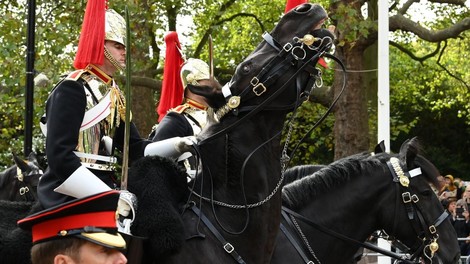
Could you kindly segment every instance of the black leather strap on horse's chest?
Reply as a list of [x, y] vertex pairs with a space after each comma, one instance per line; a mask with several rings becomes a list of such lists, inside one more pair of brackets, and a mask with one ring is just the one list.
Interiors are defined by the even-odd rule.
[[401, 261], [400, 263], [411, 264], [416, 264], [418, 263], [413, 261], [405, 258], [397, 253], [385, 250], [377, 246], [370, 243], [364, 242], [364, 243], [348, 237], [342, 234], [336, 232], [323, 226], [316, 223], [294, 211], [286, 207], [282, 207], [282, 210], [305, 223], [313, 227], [321, 232], [329, 235], [339, 239], [343, 241], [358, 247], [362, 247], [395, 259]]
[[[280, 224], [280, 228], [281, 230], [288, 239], [293, 246], [306, 264], [314, 264], [314, 262], [310, 260], [309, 259], [299, 244], [298, 241], [281, 222]], [[284, 210], [282, 210], [282, 215], [283, 217], [289, 225], [290, 228], [295, 230], [295, 228], [291, 220]]]
[[234, 246], [230, 243], [225, 240], [225, 239], [216, 228], [210, 221], [201, 211], [199, 211], [201, 210], [194, 205], [192, 207], [191, 205], [191, 210], [198, 216], [209, 229], [222, 245], [223, 249], [232, 256], [237, 263], [242, 264], [246, 264], [244, 260], [242, 258], [235, 250]]

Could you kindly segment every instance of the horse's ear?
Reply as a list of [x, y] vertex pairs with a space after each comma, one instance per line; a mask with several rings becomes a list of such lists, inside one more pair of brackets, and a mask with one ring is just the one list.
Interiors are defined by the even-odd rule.
[[374, 152], [375, 154], [382, 153], [386, 152], [386, 149], [385, 144], [383, 139], [380, 143], [378, 143], [374, 149]]
[[29, 167], [27, 163], [22, 159], [18, 157], [15, 153], [12, 153], [14, 161], [18, 168], [19, 168], [23, 171], [27, 171]]
[[221, 107], [225, 104], [225, 99], [223, 95], [221, 90], [220, 85], [216, 85], [214, 80], [214, 85], [196, 85], [188, 84], [186, 88], [187, 89], [189, 89], [192, 93], [205, 97], [207, 100], [208, 105], [213, 108], [217, 109]]
[[400, 151], [399, 156], [401, 161], [405, 163], [408, 170], [413, 169], [413, 165], [416, 158], [419, 153], [419, 142], [416, 136], [414, 138], [406, 140], [402, 145], [400, 148]]
[[33, 162], [37, 161], [37, 157], [35, 152], [31, 152], [28, 156], [28, 160], [32, 162]]

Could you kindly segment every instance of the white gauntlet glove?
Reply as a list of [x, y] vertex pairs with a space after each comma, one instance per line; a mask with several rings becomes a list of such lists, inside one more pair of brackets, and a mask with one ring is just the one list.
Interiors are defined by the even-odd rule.
[[155, 142], [151, 143], [147, 145], [144, 151], [144, 156], [158, 156], [165, 157], [173, 159], [177, 159], [180, 155], [191, 150], [191, 145], [197, 144], [197, 139], [193, 136], [188, 136], [186, 137], [175, 137]]
[[120, 193], [120, 197], [119, 197], [117, 210], [119, 214], [117, 221], [117, 226], [119, 232], [125, 233], [130, 235], [131, 233], [130, 228], [135, 218], [137, 207], [137, 197], [132, 193], [126, 190], [121, 190]]

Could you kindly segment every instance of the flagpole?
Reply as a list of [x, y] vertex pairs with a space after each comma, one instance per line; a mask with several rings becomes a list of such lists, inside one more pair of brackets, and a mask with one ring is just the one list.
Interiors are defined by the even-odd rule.
[[34, 74], [35, 40], [35, 18], [36, 0], [28, 0], [28, 16], [27, 39], [26, 71], [25, 106], [25, 116], [24, 139], [24, 157], [28, 156], [32, 151], [33, 108], [34, 86]]

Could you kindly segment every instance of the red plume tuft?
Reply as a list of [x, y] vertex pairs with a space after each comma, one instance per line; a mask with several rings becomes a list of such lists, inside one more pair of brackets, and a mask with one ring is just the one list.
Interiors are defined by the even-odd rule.
[[74, 63], [74, 67], [77, 69], [83, 69], [89, 64], [102, 65], [104, 60], [104, 50], [105, 28], [105, 12], [107, 7], [106, 0], [88, 0], [84, 17], [77, 51]]
[[286, 13], [290, 11], [292, 9], [296, 7], [296, 6], [307, 2], [307, 0], [287, 0], [287, 3], [286, 4], [284, 13]]
[[159, 116], [158, 123], [165, 116], [168, 110], [182, 104], [184, 90], [180, 74], [181, 68], [184, 61], [180, 52], [181, 48], [177, 33], [173, 31], [169, 31], [165, 36], [166, 50], [164, 70], [160, 100], [157, 108], [157, 112]]

